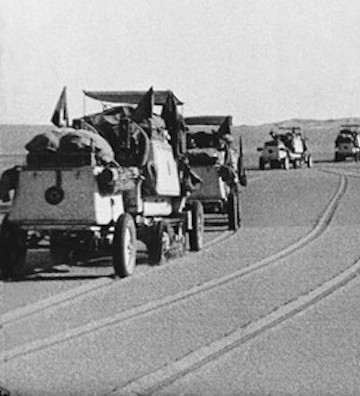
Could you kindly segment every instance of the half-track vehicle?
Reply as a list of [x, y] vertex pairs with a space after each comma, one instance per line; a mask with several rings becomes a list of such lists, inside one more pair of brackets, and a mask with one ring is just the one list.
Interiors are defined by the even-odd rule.
[[335, 141], [335, 158], [334, 158], [336, 162], [345, 160], [348, 158], [353, 158], [357, 163], [360, 159], [360, 124], [346, 124], [341, 126]]
[[227, 214], [229, 229], [233, 230], [237, 230], [240, 225], [240, 205], [239, 184], [246, 186], [246, 174], [243, 161], [243, 154], [241, 140], [240, 143], [239, 152], [235, 149], [231, 132], [232, 116], [194, 116], [192, 117], [185, 117], [185, 122], [188, 128], [187, 137], [187, 155], [189, 159], [189, 163], [191, 167], [201, 179], [201, 184], [192, 194], [190, 199], [201, 201], [204, 207], [205, 213], [216, 213]]
[[288, 170], [292, 164], [295, 170], [305, 164], [310, 168], [313, 166], [313, 160], [307, 149], [306, 139], [302, 135], [300, 127], [279, 127], [279, 132], [276, 133], [272, 131], [270, 132], [271, 140], [265, 142], [264, 146], [257, 149], [261, 152], [259, 160], [259, 169], [263, 171], [268, 163], [271, 169], [278, 168], [276, 169], [282, 168]]
[[[188, 241], [191, 250], [196, 251], [202, 249], [204, 224], [203, 207], [200, 201], [188, 202], [188, 198], [197, 179], [187, 164], [181, 138], [184, 133], [183, 122], [176, 108], [181, 103], [171, 91], [155, 91], [151, 89], [147, 92], [95, 92], [84, 91], [86, 96], [111, 105], [98, 113], [87, 115], [74, 120], [71, 128], [61, 126], [59, 112], [63, 110], [64, 100], [60, 100], [52, 120], [59, 128], [34, 137], [26, 146], [29, 152], [25, 164], [17, 169], [14, 201], [10, 211], [3, 221], [0, 234], [1, 269], [3, 278], [11, 279], [24, 275], [27, 248], [38, 248], [44, 241], [48, 243], [53, 264], [70, 263], [87, 260], [94, 253], [111, 252], [115, 274], [121, 278], [133, 274], [136, 263], [136, 241], [140, 240], [146, 244], [150, 263], [158, 264], [175, 254], [183, 255]], [[163, 113], [159, 117], [153, 113], [153, 106], [161, 106]]]

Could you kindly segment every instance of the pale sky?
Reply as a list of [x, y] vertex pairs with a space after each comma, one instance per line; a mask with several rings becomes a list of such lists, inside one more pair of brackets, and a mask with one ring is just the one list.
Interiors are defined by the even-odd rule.
[[67, 86], [70, 118], [82, 116], [83, 108], [82, 90], [147, 90], [151, 85], [156, 89], [171, 89], [185, 103], [184, 115], [209, 114], [233, 114], [235, 124], [256, 124], [292, 118], [308, 118], [325, 119], [360, 115], [360, 0], [0, 0], [0, 123], [47, 124], [63, 86]]

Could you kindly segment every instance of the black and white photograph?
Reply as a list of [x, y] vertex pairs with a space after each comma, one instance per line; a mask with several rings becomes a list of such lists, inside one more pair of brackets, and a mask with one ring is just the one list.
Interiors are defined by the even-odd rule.
[[360, 147], [360, 1], [351, 0], [0, 0], [0, 396], [360, 396]]

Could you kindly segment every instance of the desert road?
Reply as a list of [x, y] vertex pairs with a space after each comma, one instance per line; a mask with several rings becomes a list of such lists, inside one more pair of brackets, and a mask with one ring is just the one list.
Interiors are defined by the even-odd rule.
[[1, 319], [0, 383], [12, 396], [91, 395], [111, 396], [130, 395], [317, 395], [360, 395], [360, 279], [360, 165], [350, 161], [341, 163], [316, 163], [313, 169], [249, 171], [249, 186], [241, 192], [242, 210], [242, 227], [235, 233], [229, 231], [221, 216], [208, 216], [205, 239], [206, 249], [197, 253], [191, 253], [160, 266], [152, 267], [147, 264], [145, 255], [140, 252], [135, 274], [129, 278], [117, 280], [112, 277], [113, 271], [108, 259], [104, 258], [83, 265], [50, 267], [48, 251], [29, 252], [28, 264], [39, 268], [22, 281], [0, 283], [2, 296]]

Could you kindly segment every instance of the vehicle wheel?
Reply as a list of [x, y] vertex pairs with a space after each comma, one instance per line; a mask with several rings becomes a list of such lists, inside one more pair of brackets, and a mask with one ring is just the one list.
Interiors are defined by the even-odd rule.
[[284, 170], [289, 170], [290, 166], [289, 158], [287, 157], [286, 156], [283, 160], [283, 166]]
[[52, 263], [55, 265], [66, 263], [69, 263], [70, 259], [70, 248], [66, 242], [62, 237], [61, 239], [61, 235], [56, 232], [52, 232], [50, 238], [50, 254]]
[[338, 162], [342, 160], [342, 157], [339, 152], [335, 152], [335, 162]]
[[307, 159], [307, 164], [308, 168], [312, 168], [313, 164], [313, 160], [310, 154]]
[[15, 279], [21, 277], [24, 273], [26, 257], [26, 243], [27, 235], [26, 231], [19, 230], [18, 228], [9, 222], [7, 216], [6, 216], [3, 221], [1, 228], [0, 235], [0, 266], [2, 274], [2, 279]]
[[235, 231], [239, 228], [240, 224], [240, 207], [239, 202], [240, 204], [238, 193], [235, 191], [233, 191], [229, 194], [228, 199], [228, 212], [229, 230], [231, 230]]
[[192, 225], [191, 223], [192, 228], [189, 233], [190, 251], [198, 251], [202, 249], [203, 243], [204, 221], [204, 212], [203, 207], [200, 201], [194, 201], [191, 210], [191, 219]]
[[299, 160], [294, 160], [294, 161], [293, 165], [294, 169], [298, 169], [300, 165]]
[[356, 152], [354, 157], [355, 161], [355, 162], [359, 162], [360, 160], [360, 153], [358, 152]]
[[124, 213], [119, 218], [115, 227], [113, 243], [113, 263], [115, 274], [121, 277], [125, 277], [133, 274], [136, 263], [136, 230], [134, 221], [131, 215]]
[[171, 242], [170, 237], [168, 230], [168, 225], [163, 221], [158, 221], [154, 226], [151, 232], [150, 242], [148, 248], [148, 252], [149, 260], [154, 264], [160, 264], [164, 263], [167, 259], [170, 251]]
[[265, 168], [265, 160], [261, 157], [260, 156], [259, 163], [259, 168], [260, 170], [264, 170]]

